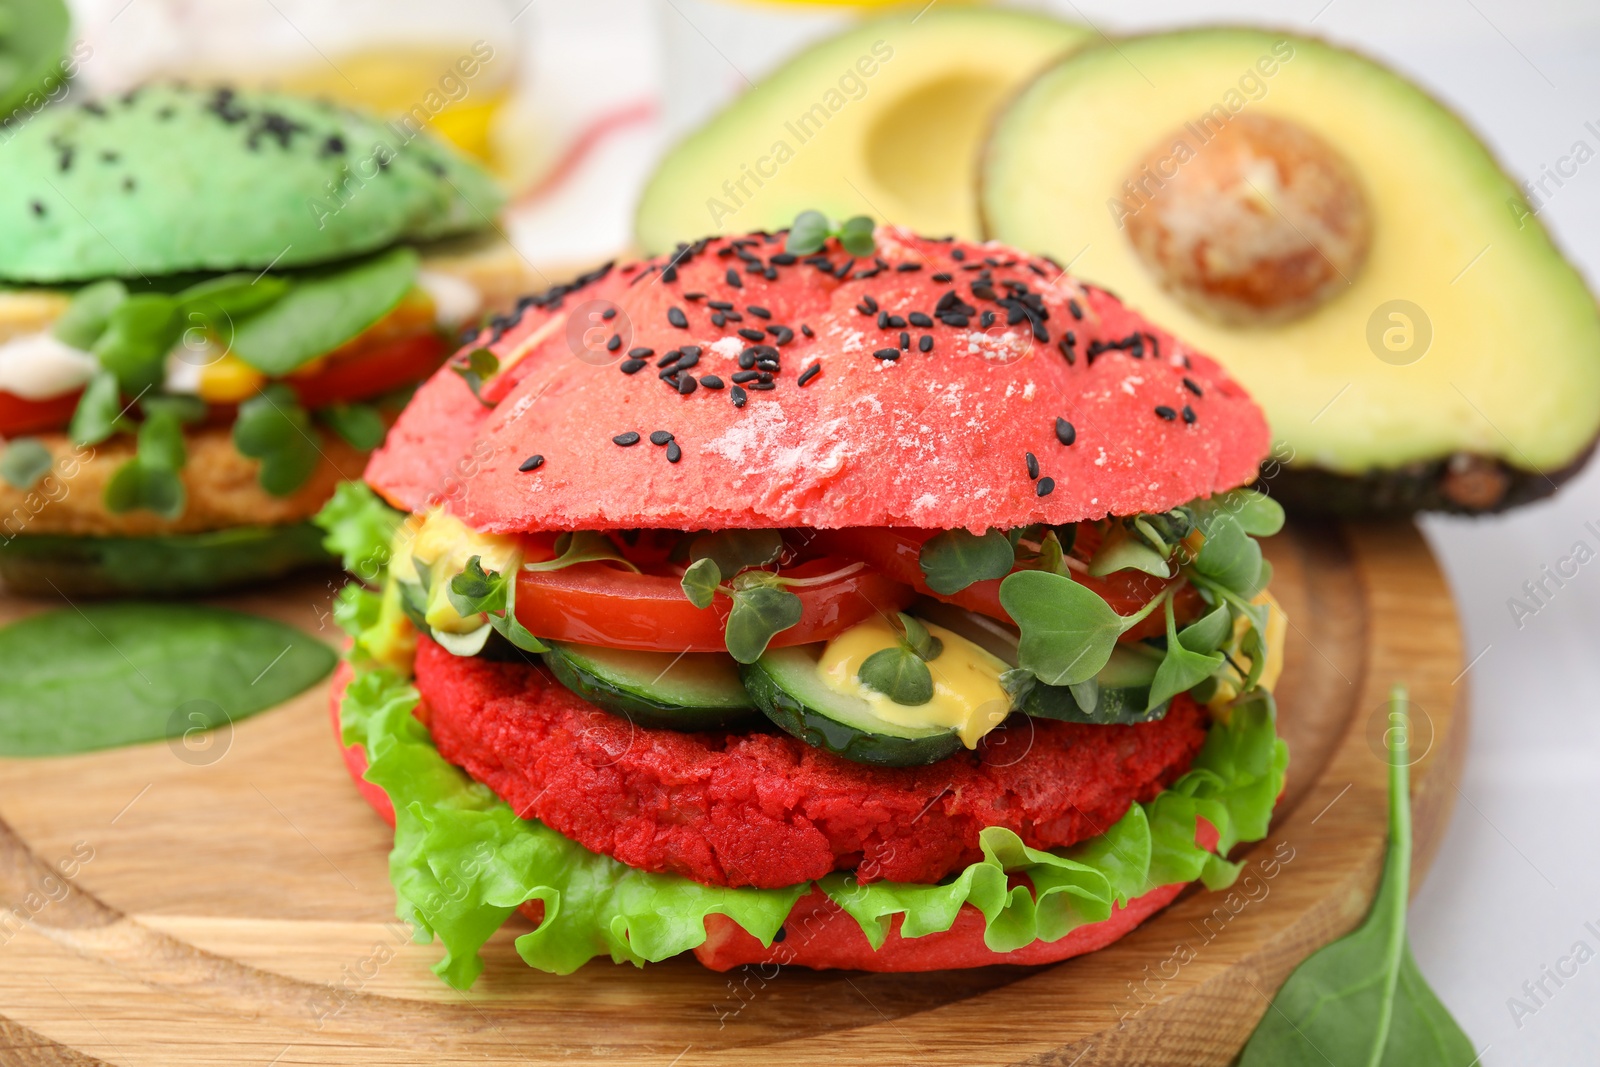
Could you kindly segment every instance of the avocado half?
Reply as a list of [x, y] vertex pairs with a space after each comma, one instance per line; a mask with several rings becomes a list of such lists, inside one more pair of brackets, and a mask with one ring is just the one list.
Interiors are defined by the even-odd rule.
[[[1306, 509], [1329, 512], [1489, 511], [1546, 495], [1582, 464], [1600, 432], [1600, 320], [1594, 298], [1484, 145], [1457, 117], [1402, 77], [1359, 55], [1314, 40], [1253, 30], [1206, 29], [1140, 37], [1078, 51], [1031, 82], [996, 124], [981, 169], [981, 208], [989, 236], [1055, 257], [1226, 365], [1266, 410], [1278, 443], [1262, 478], [1279, 498]], [[1297, 223], [1286, 169], [1271, 162], [1294, 151], [1270, 144], [1241, 174], [1255, 198], [1255, 236], [1277, 227], [1299, 233], [1301, 259], [1285, 253], [1266, 288], [1252, 293], [1247, 271], [1228, 275], [1233, 305], [1191, 282], [1197, 271], [1228, 270], [1229, 247], [1190, 239], [1226, 231], [1172, 190], [1193, 191], [1216, 162], [1229, 127], [1267, 130], [1323, 156], [1321, 197]], [[1294, 271], [1324, 279], [1254, 318], [1240, 304], [1295, 280]]]
[[647, 185], [636, 213], [637, 242], [652, 255], [710, 234], [782, 228], [808, 208], [839, 218], [867, 214], [925, 233], [977, 237], [979, 225], [971, 184], [981, 145], [995, 111], [1029, 78], [1054, 60], [1085, 43], [1091, 32], [1077, 25], [1020, 11], [932, 7], [869, 21], [802, 51], [669, 152]]

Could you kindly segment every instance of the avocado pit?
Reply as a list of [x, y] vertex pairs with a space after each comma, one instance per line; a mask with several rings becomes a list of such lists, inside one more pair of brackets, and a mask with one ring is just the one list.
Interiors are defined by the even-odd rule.
[[1203, 127], [1191, 122], [1156, 143], [1126, 177], [1121, 203], [1133, 206], [1121, 221], [1139, 259], [1165, 289], [1200, 315], [1231, 325], [1266, 325], [1301, 318], [1353, 284], [1367, 258], [1371, 237], [1371, 211], [1354, 168], [1331, 145], [1299, 124], [1273, 116], [1241, 112], [1217, 130], [1209, 118]]

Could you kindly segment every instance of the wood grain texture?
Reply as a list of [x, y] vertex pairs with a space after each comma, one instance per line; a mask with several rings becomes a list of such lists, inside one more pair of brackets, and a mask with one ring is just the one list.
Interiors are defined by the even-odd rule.
[[[1240, 851], [1247, 873], [1230, 893], [1190, 892], [1110, 949], [1046, 969], [1002, 968], [914, 975], [821, 974], [792, 969], [711, 974], [687, 958], [638, 970], [598, 961], [563, 979], [531, 971], [515, 957], [510, 940], [527, 927], [516, 919], [485, 949], [489, 967], [471, 993], [452, 992], [428, 972], [439, 948], [412, 944], [394, 917], [386, 870], [388, 832], [351, 788], [328, 732], [322, 688], [217, 734], [204, 749], [160, 744], [47, 761], [0, 761], [0, 1063], [85, 1065], [542, 1064], [778, 1064], [1224, 1064], [1230, 1061], [1294, 964], [1359, 921], [1376, 883], [1385, 833], [1382, 719], [1388, 686], [1402, 679], [1413, 689], [1419, 762], [1413, 774], [1418, 876], [1434, 853], [1454, 797], [1466, 744], [1460, 640], [1451, 600], [1420, 535], [1407, 524], [1292, 528], [1268, 544], [1276, 591], [1293, 623], [1279, 695], [1281, 732], [1292, 746], [1288, 785], [1270, 838]], [[336, 641], [325, 610], [332, 583], [316, 579], [226, 602], [303, 625]], [[50, 605], [0, 603], [0, 619]]]

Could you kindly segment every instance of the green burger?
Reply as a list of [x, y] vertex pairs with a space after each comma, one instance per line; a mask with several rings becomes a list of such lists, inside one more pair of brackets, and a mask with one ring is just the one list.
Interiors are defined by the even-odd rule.
[[357, 476], [411, 388], [441, 364], [459, 332], [514, 304], [529, 270], [496, 228], [504, 197], [488, 173], [440, 142], [332, 104], [269, 93], [154, 85], [121, 96], [47, 110], [16, 127], [0, 151], [0, 579], [8, 591], [30, 594], [190, 593], [269, 578], [325, 558], [309, 520], [341, 480]]

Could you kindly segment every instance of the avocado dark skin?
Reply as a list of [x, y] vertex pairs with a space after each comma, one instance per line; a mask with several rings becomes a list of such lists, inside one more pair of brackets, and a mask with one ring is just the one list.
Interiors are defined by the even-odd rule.
[[1420, 511], [1470, 515], [1494, 514], [1550, 496], [1585, 466], [1599, 442], [1593, 441], [1581, 454], [1562, 468], [1548, 472], [1533, 472], [1509, 466], [1499, 458], [1463, 453], [1448, 458], [1348, 475], [1321, 469], [1278, 467], [1274, 477], [1259, 479], [1254, 488], [1268, 492], [1290, 512], [1303, 516], [1364, 517], [1408, 517]]

